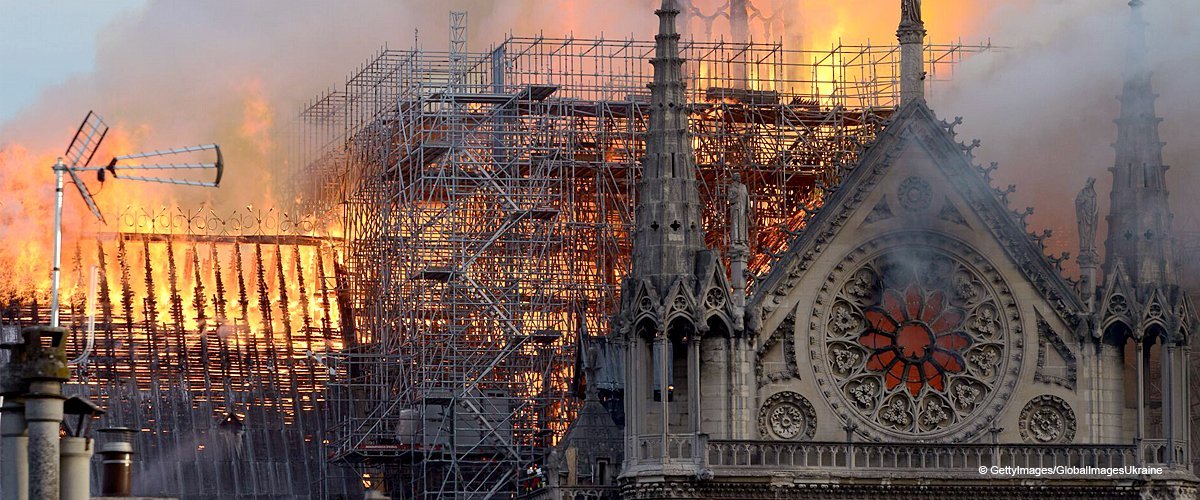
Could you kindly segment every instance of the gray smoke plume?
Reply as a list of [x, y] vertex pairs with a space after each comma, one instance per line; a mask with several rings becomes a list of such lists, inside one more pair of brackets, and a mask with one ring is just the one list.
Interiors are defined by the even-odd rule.
[[[982, 162], [999, 161], [996, 185], [1016, 184], [1020, 190], [1012, 196], [1014, 209], [1032, 206], [1037, 210], [1030, 220], [1031, 230], [1047, 226], [1055, 231], [1049, 251], [1078, 253], [1073, 199], [1088, 177], [1096, 177], [1101, 213], [1106, 215], [1114, 152], [1110, 144], [1116, 140], [1117, 95], [1121, 92], [1126, 54], [1126, 28], [1131, 12], [1124, 0], [1060, 0], [996, 5], [982, 13], [993, 40], [1009, 48], [961, 64], [950, 88], [930, 99], [940, 116], [964, 115], [965, 123], [959, 129], [966, 138], [980, 138], [983, 144], [975, 154]], [[1192, 195], [1200, 186], [1195, 158], [1200, 157], [1200, 107], [1193, 90], [1200, 87], [1200, 3], [1181, 0], [1147, 0], [1142, 10], [1149, 25], [1147, 35], [1159, 116], [1164, 119], [1159, 129], [1165, 145], [1165, 163], [1173, 166], [1168, 175], [1180, 253], [1192, 252], [1189, 235], [1200, 231], [1200, 199]], [[1106, 229], [1102, 216], [1098, 236], [1101, 252]]]
[[[95, 109], [108, 119], [117, 133], [111, 143], [137, 150], [214, 141], [225, 147], [228, 173], [220, 191], [189, 189], [147, 192], [148, 204], [206, 202], [225, 210], [274, 201], [288, 141], [283, 132], [306, 100], [345, 81], [346, 75], [383, 45], [444, 50], [448, 46], [448, 10], [469, 10], [471, 50], [485, 50], [508, 34], [525, 35], [650, 38], [655, 30], [657, 0], [496, 0], [324, 2], [315, 0], [246, 2], [219, 0], [210, 2], [150, 2], [142, 12], [118, 19], [101, 32], [94, 71], [45, 90], [37, 101], [0, 126], [0, 236], [7, 241], [48, 240], [51, 174], [47, 164], [63, 149], [86, 110]], [[959, 68], [954, 81], [931, 96], [931, 104], [942, 117], [964, 116], [963, 136], [983, 139], [979, 160], [1000, 162], [998, 184], [1018, 183], [1014, 206], [1035, 205], [1033, 225], [1054, 227], [1053, 250], [1075, 252], [1072, 199], [1086, 177], [1097, 176], [1101, 203], [1105, 203], [1117, 111], [1128, 9], [1124, 0], [925, 0], [926, 20], [932, 41], [990, 39], [1008, 49], [970, 59]], [[1200, 153], [1199, 101], [1191, 96], [1200, 83], [1200, 38], [1195, 25], [1200, 16], [1200, 2], [1185, 0], [1146, 0], [1146, 7], [1162, 127], [1178, 231], [1199, 231], [1195, 191], [1200, 176], [1191, 163]], [[804, 40], [815, 48], [827, 48], [829, 41], [893, 43], [900, 2], [893, 0], [800, 1], [758, 0], [750, 3], [766, 17], [783, 10], [782, 25], [805, 34], [770, 32], [771, 40]], [[106, 187], [99, 198], [111, 210], [131, 201], [127, 190]], [[73, 193], [68, 198], [68, 227], [80, 228], [85, 218]], [[692, 0], [701, 13], [715, 12], [721, 1]], [[711, 37], [725, 36], [729, 26], [717, 22]], [[751, 19], [751, 32], [761, 29], [762, 22]], [[690, 37], [710, 36], [692, 29]]]

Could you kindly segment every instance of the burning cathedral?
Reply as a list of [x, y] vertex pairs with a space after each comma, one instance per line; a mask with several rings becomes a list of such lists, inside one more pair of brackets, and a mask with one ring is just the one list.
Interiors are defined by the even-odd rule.
[[[248, 208], [228, 216], [202, 211], [120, 212], [121, 228], [75, 246], [61, 332], [43, 341], [59, 350], [52, 381], [96, 404], [73, 404], [118, 438], [97, 448], [119, 458], [125, 493], [186, 498], [734, 499], [739, 498], [1196, 498], [1190, 342], [1198, 317], [1179, 271], [1140, 0], [1132, 0], [1107, 224], [1101, 224], [1094, 178], [1076, 195], [1079, 279], [1064, 274], [1064, 256], [1046, 256], [1049, 234], [1032, 232], [992, 177], [955, 133], [960, 120], [940, 120], [924, 98], [947, 66], [990, 47], [935, 43], [927, 37], [919, 0], [901, 0], [898, 46], [842, 45], [827, 53], [786, 49], [777, 43], [684, 40], [676, 24], [713, 20], [685, 1], [663, 0], [653, 41], [509, 36], [484, 52], [468, 50], [465, 13], [452, 12], [449, 50], [383, 50], [301, 111], [298, 142], [290, 150], [286, 213]], [[25, 453], [24, 442], [54, 443], [63, 416], [45, 415], [47, 396], [12, 371], [0, 380], [5, 499], [22, 480], [24, 457], [57, 464], [47, 453]], [[18, 328], [45, 322], [37, 300], [0, 300], [0, 360], [19, 359]], [[72, 491], [108, 491], [90, 454], [84, 417], [68, 419], [62, 463], [94, 474]], [[729, 1], [731, 32], [746, 34], [749, 1]], [[79, 286], [94, 260], [94, 287]]]
[[970, 147], [955, 141], [955, 124], [939, 120], [924, 99], [923, 24], [919, 0], [902, 1], [900, 28], [900, 107], [749, 295], [746, 291], [747, 189], [735, 181], [730, 190], [728, 275], [723, 256], [706, 245], [682, 75], [674, 1], [659, 8], [649, 131], [637, 203], [632, 272], [624, 281], [612, 336], [585, 345], [582, 357], [588, 384], [600, 383], [605, 372], [619, 371], [624, 426], [617, 426], [591, 387], [579, 417], [547, 461], [545, 498], [867, 498], [922, 497], [983, 498], [1196, 498], [1198, 488], [1190, 450], [1189, 349], [1197, 313], [1176, 277], [1162, 153], [1139, 0], [1133, 0], [1118, 132], [1104, 260], [1098, 258], [1095, 179], [1077, 194], [1081, 280], [1068, 282], [1037, 236], [1026, 232], [1024, 214], [1008, 209], [1004, 192], [991, 187], [990, 170], [974, 166]]

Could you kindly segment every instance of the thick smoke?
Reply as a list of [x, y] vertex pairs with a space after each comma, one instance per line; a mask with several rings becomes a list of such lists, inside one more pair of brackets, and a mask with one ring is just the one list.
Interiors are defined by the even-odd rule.
[[[97, 109], [114, 127], [107, 152], [125, 152], [214, 141], [225, 147], [228, 172], [221, 190], [173, 189], [112, 183], [98, 197], [109, 212], [129, 203], [143, 205], [208, 203], [220, 210], [277, 203], [288, 139], [284, 133], [302, 104], [324, 89], [340, 85], [349, 73], [383, 45], [444, 50], [447, 45], [447, 10], [470, 11], [470, 48], [480, 51], [502, 40], [505, 34], [621, 38], [650, 38], [657, 25], [651, 14], [658, 0], [500, 0], [319, 2], [311, 1], [218, 2], [151, 2], [142, 12], [121, 18], [102, 30], [94, 71], [45, 90], [38, 100], [0, 126], [0, 234], [6, 242], [33, 240], [48, 248], [52, 175], [48, 166], [63, 149], [86, 110]], [[1000, 162], [999, 184], [1018, 183], [1014, 206], [1035, 205], [1034, 225], [1056, 228], [1055, 249], [1075, 252], [1072, 199], [1086, 177], [1095, 175], [1104, 205], [1115, 130], [1127, 7], [1124, 0], [925, 0], [925, 19], [932, 41], [992, 39], [1007, 49], [971, 59], [959, 68], [953, 84], [939, 87], [930, 102], [941, 116], [964, 115], [963, 136], [983, 139], [979, 160]], [[1200, 154], [1195, 123], [1200, 103], [1191, 96], [1200, 81], [1200, 37], [1193, 22], [1200, 17], [1200, 3], [1186, 0], [1147, 0], [1146, 16], [1149, 21], [1162, 126], [1178, 230], [1197, 230], [1196, 174], [1190, 160]], [[892, 44], [900, 5], [896, 0], [799, 1], [757, 0], [750, 3], [765, 16], [779, 15], [771, 26], [752, 17], [750, 28], [755, 40], [804, 41], [805, 48], [827, 49], [834, 42]], [[75, 194], [68, 189], [68, 229], [75, 232], [91, 227]], [[719, 18], [707, 34], [694, 17], [689, 37], [728, 37], [728, 22]], [[724, 1], [693, 0], [702, 13], [713, 13]], [[0, 253], [3, 262], [21, 261], [7, 250]]]
[[[104, 30], [99, 42], [94, 72], [46, 90], [37, 102], [0, 126], [0, 147], [13, 148], [17, 144], [37, 161], [61, 153], [79, 121], [89, 108], [99, 111], [133, 150], [217, 141], [225, 148], [230, 177], [221, 191], [176, 190], [166, 197], [186, 202], [208, 201], [237, 207], [249, 202], [265, 202], [262, 190], [279, 171], [280, 148], [287, 146], [282, 131], [305, 101], [325, 89], [345, 81], [345, 76], [383, 45], [408, 48], [419, 34], [420, 45], [431, 50], [446, 50], [448, 9], [470, 11], [472, 48], [480, 49], [501, 40], [504, 32], [535, 33], [544, 27], [547, 35], [561, 35], [583, 25], [612, 26], [632, 34], [634, 25], [621, 23], [619, 12], [645, 11], [644, 2], [622, 2], [577, 6], [570, 2], [384, 2], [252, 2], [220, 1], [200, 3], [151, 2], [142, 13], [118, 20]], [[51, 175], [42, 162], [25, 167], [37, 173], [28, 180], [49, 187]]]
[[[129, 205], [153, 208], [179, 205], [191, 210], [204, 204], [223, 214], [250, 205], [262, 208], [282, 205], [278, 186], [285, 182], [289, 125], [304, 103], [323, 90], [340, 85], [349, 73], [384, 45], [405, 49], [417, 42], [423, 49], [444, 51], [448, 45], [448, 10], [468, 10], [470, 48], [481, 51], [503, 39], [504, 34], [563, 36], [572, 32], [647, 33], [654, 28], [649, 1], [629, 0], [581, 3], [565, 1], [365, 1], [361, 2], [287, 1], [242, 2], [230, 0], [196, 3], [151, 1], [142, 12], [118, 19], [100, 31], [94, 71], [44, 90], [37, 100], [0, 125], [0, 237], [9, 244], [0, 250], [0, 303], [8, 295], [48, 284], [53, 184], [50, 166], [63, 151], [86, 111], [95, 109], [113, 127], [98, 158], [124, 153], [211, 142], [222, 145], [228, 170], [219, 190], [168, 187], [117, 181], [106, 184], [96, 198], [109, 215]], [[93, 223], [72, 187], [66, 193], [66, 263], [73, 239], [92, 230], [112, 231], [114, 220], [104, 229]]]
[[[1125, 1], [1062, 0], [998, 5], [979, 13], [994, 41], [1008, 47], [989, 56], [972, 59], [959, 67], [953, 86], [930, 99], [933, 106], [943, 117], [964, 116], [963, 139], [980, 138], [983, 144], [975, 153], [982, 162], [999, 161], [996, 185], [1017, 184], [1012, 206], [1018, 210], [1031, 205], [1037, 210], [1030, 218], [1030, 229], [1048, 227], [1056, 232], [1049, 250], [1079, 253], [1073, 199], [1089, 177], [1096, 177], [1101, 213], [1106, 215], [1114, 154], [1111, 144], [1116, 140], [1117, 95], [1121, 92], [1126, 55], [1126, 34], [1131, 11]], [[1181, 0], [1147, 0], [1142, 10], [1148, 25], [1147, 36], [1157, 101], [1165, 163], [1174, 167], [1167, 172], [1180, 254], [1195, 251], [1190, 235], [1200, 230], [1200, 200], [1193, 194], [1200, 186], [1195, 158], [1200, 157], [1200, 105], [1193, 93], [1200, 85], [1200, 33], [1194, 21], [1200, 18], [1200, 3]], [[1097, 239], [1102, 253], [1106, 228], [1102, 217]]]

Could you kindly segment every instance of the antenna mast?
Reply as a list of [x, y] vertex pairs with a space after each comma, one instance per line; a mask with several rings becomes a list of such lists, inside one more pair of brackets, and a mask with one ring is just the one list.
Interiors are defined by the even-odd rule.
[[[107, 224], [96, 203], [93, 195], [79, 176], [79, 172], [96, 172], [98, 181], [104, 183], [108, 174], [114, 178], [144, 182], [217, 188], [223, 173], [223, 157], [217, 144], [212, 144], [139, 153], [114, 157], [106, 166], [89, 166], [92, 160], [109, 129], [108, 125], [93, 111], [89, 111], [63, 156], [59, 157], [52, 167], [55, 174], [55, 205], [50, 327], [60, 326], [60, 304], [62, 217], [64, 178], [68, 174], [92, 214], [103, 224]], [[203, 152], [212, 150], [216, 158], [210, 163], [121, 164], [125, 161]], [[181, 179], [166, 177], [147, 177], [146, 173], [152, 171], [163, 171], [167, 173], [183, 170], [215, 170], [213, 181]]]

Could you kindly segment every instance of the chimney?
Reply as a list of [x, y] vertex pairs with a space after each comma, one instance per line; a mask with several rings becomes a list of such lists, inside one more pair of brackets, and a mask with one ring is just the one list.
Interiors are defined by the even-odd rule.
[[133, 442], [138, 432], [137, 430], [123, 427], [112, 427], [99, 430], [101, 441], [99, 445], [99, 452], [102, 458], [102, 471], [100, 495], [107, 497], [127, 497], [132, 496], [132, 471], [134, 450]]
[[24, 329], [24, 379], [29, 385], [29, 390], [25, 395], [25, 418], [28, 435], [29, 499], [60, 498], [60, 429], [63, 420], [64, 398], [62, 394], [63, 383], [69, 378], [64, 342], [67, 329], [57, 327], [35, 326]]
[[64, 423], [67, 431], [60, 444], [60, 500], [89, 500], [90, 496], [90, 465], [94, 450], [94, 441], [87, 435], [93, 418], [106, 413], [85, 397], [75, 396], [67, 400], [64, 405], [64, 412], [68, 417]]
[[3, 451], [3, 467], [0, 473], [0, 484], [4, 500], [24, 500], [28, 498], [28, 456], [27, 452], [28, 440], [24, 415], [24, 396], [28, 391], [28, 383], [23, 379], [25, 345], [16, 326], [5, 325], [0, 328], [3, 339], [0, 348], [7, 351], [7, 358], [0, 372], [0, 397], [3, 397], [3, 405], [0, 409], [0, 447]]

